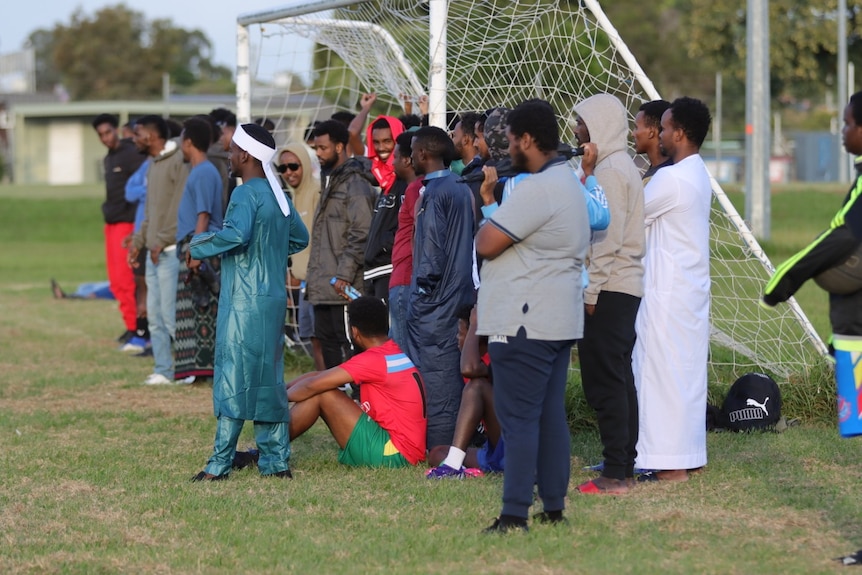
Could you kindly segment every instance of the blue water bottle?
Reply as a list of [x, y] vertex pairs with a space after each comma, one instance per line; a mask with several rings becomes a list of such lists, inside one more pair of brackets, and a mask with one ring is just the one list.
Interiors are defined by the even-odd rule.
[[[354, 300], [361, 296], [361, 293], [351, 285], [347, 285], [342, 294], [349, 300]], [[334, 286], [339, 279], [335, 277], [331, 277], [330, 284]]]

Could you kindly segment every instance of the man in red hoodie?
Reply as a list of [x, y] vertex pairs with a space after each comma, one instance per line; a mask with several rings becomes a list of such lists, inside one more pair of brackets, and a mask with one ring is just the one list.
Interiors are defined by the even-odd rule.
[[[371, 161], [371, 172], [379, 184], [380, 190], [366, 244], [364, 267], [364, 294], [379, 298], [388, 303], [389, 285], [392, 268], [392, 252], [396, 231], [398, 227], [398, 213], [403, 200], [407, 182], [397, 177], [394, 166], [394, 152], [397, 138], [404, 130], [402, 123], [396, 118], [388, 116], [380, 116], [367, 127], [366, 134], [367, 156]], [[376, 100], [376, 94], [364, 94], [361, 100], [361, 111], [351, 123], [350, 130], [354, 145], [359, 132]]]

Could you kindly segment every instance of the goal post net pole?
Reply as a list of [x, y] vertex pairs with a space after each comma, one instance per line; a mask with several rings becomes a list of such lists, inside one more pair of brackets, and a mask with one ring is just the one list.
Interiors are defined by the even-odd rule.
[[429, 7], [429, 54], [430, 58], [428, 103], [429, 107], [429, 125], [446, 130], [447, 92], [447, 30], [446, 21], [448, 9], [448, 0], [430, 0]]

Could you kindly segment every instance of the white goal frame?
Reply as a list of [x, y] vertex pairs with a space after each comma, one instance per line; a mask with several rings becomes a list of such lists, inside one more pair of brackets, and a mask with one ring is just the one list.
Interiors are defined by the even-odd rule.
[[[382, 27], [367, 22], [327, 20], [308, 17], [309, 14], [365, 3], [369, 0], [314, 0], [297, 2], [284, 7], [241, 15], [237, 19], [237, 115], [239, 120], [245, 122], [251, 119], [251, 85], [249, 26], [288, 18], [308, 22], [341, 22], [337, 25], [357, 27], [367, 26], [383, 39], [396, 55], [401, 72], [408, 76], [416, 94], [425, 92], [423, 82], [418, 79], [392, 36]], [[446, 51], [447, 47], [446, 22], [449, 0], [429, 0], [429, 76], [427, 80], [430, 124], [446, 129]], [[583, 5], [592, 15], [615, 48], [617, 55], [628, 67], [634, 79], [650, 99], [661, 99], [659, 93], [602, 9], [597, 0], [581, 0]], [[716, 180], [711, 176], [712, 189], [716, 199], [750, 252], [771, 275], [774, 267], [750, 229]], [[796, 301], [792, 298], [787, 302], [804, 334], [818, 354], [827, 355], [828, 349]], [[727, 346], [730, 338], [714, 328], [713, 339]], [[738, 347], [745, 348], [744, 342], [734, 342]]]

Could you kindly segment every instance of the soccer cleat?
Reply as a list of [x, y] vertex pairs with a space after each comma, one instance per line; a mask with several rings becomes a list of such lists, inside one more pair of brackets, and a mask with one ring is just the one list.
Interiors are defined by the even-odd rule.
[[467, 475], [463, 466], [459, 469], [455, 469], [446, 464], [442, 464], [438, 466], [430, 469], [425, 474], [427, 479], [442, 479], [446, 478], [457, 479], [464, 479]]

